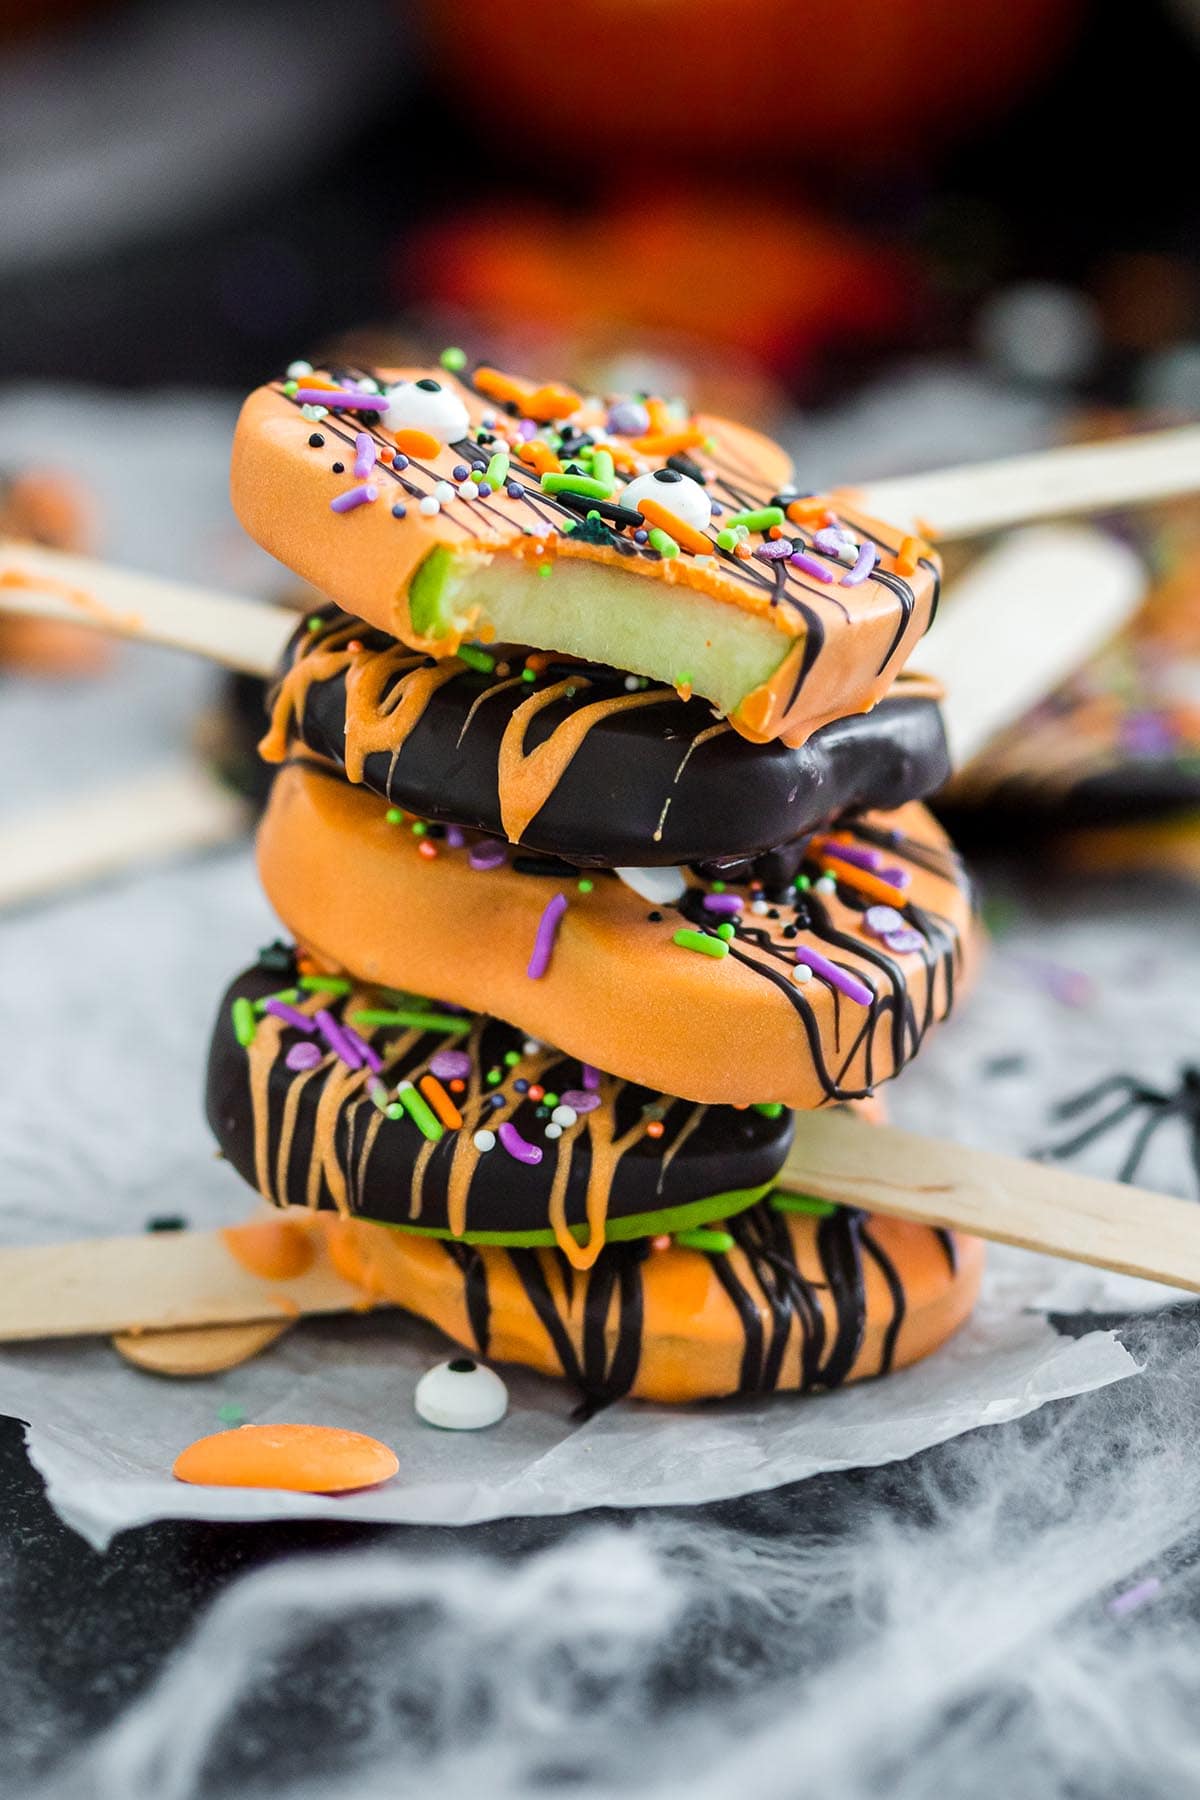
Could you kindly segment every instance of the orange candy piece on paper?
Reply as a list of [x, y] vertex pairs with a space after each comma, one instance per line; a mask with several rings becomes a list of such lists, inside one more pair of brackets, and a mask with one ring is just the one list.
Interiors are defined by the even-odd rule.
[[394, 1477], [400, 1462], [390, 1448], [369, 1436], [335, 1427], [299, 1424], [249, 1424], [202, 1438], [182, 1451], [172, 1469], [177, 1480], [196, 1485], [259, 1488], [323, 1494], [344, 1492], [376, 1485]]

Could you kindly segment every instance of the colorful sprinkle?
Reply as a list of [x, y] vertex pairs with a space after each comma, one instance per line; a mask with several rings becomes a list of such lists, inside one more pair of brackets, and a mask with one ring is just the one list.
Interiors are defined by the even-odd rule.
[[299, 979], [298, 986], [306, 991], [342, 995], [350, 994], [352, 987], [351, 981], [345, 977], [317, 975], [302, 975]]
[[463, 1121], [462, 1115], [436, 1076], [431, 1072], [422, 1078], [419, 1084], [420, 1091], [437, 1117], [447, 1129], [456, 1130], [462, 1127]]
[[311, 1036], [316, 1028], [311, 1018], [280, 999], [269, 997], [263, 1003], [263, 1011], [279, 1019], [293, 1028]]
[[343, 1030], [339, 1023], [328, 1010], [321, 1008], [314, 1014], [314, 1021], [321, 1035], [331, 1050], [351, 1068], [357, 1069], [364, 1066], [365, 1060], [351, 1036]]
[[472, 869], [480, 872], [493, 870], [503, 865], [507, 860], [507, 852], [504, 846], [495, 840], [485, 840], [472, 845], [468, 853], [469, 864]]
[[862, 1005], [870, 1005], [875, 997], [872, 989], [857, 977], [845, 971], [810, 947], [796, 951], [798, 967], [801, 963], [810, 968], [812, 973], [856, 1003]]
[[725, 892], [714, 892], [705, 895], [702, 904], [705, 911], [726, 916], [737, 915], [742, 909], [742, 904], [738, 895]]
[[561, 1104], [570, 1107], [576, 1114], [580, 1115], [595, 1111], [602, 1103], [600, 1095], [594, 1091], [569, 1089], [562, 1094]]
[[428, 1104], [410, 1080], [403, 1080], [398, 1085], [396, 1092], [400, 1105], [428, 1141], [437, 1143], [444, 1136], [445, 1128], [433, 1112]]
[[744, 511], [729, 515], [727, 526], [731, 528], [744, 527], [750, 532], [765, 533], [773, 526], [784, 524], [785, 513], [779, 506], [768, 506], [762, 508]]
[[470, 1030], [470, 1021], [455, 1015], [411, 1009], [365, 1009], [352, 1015], [355, 1024], [371, 1027], [392, 1026], [458, 1035], [463, 1035]]
[[581, 1068], [584, 1088], [590, 1092], [598, 1092], [600, 1087], [600, 1071], [592, 1065], [583, 1062]]
[[780, 538], [774, 541], [761, 545], [754, 551], [754, 555], [757, 559], [769, 562], [787, 560], [793, 557], [794, 545], [792, 541], [786, 538]]
[[607, 500], [611, 498], [614, 490], [612, 485], [593, 478], [569, 472], [557, 473], [549, 470], [541, 476], [541, 487], [543, 492], [549, 495], [565, 492], [592, 499]]
[[691, 950], [715, 959], [721, 959], [728, 955], [728, 944], [723, 940], [692, 929], [684, 928], [673, 933], [673, 941], [677, 946]]
[[788, 1194], [778, 1192], [771, 1195], [769, 1202], [771, 1209], [783, 1213], [795, 1213], [819, 1217], [829, 1217], [838, 1211], [837, 1204], [807, 1196]]
[[243, 1047], [248, 1047], [253, 1043], [256, 1033], [256, 1022], [253, 1007], [247, 998], [241, 996], [233, 1001], [231, 1011], [233, 1029], [238, 1043]]
[[529, 1143], [509, 1120], [499, 1124], [498, 1133], [499, 1140], [505, 1150], [517, 1161], [529, 1166], [535, 1166], [542, 1161], [544, 1152], [540, 1146]]
[[365, 504], [373, 503], [378, 497], [378, 487], [372, 483], [366, 483], [336, 496], [330, 502], [330, 509], [339, 514], [350, 512]]
[[560, 892], [556, 894], [548, 901], [537, 926], [534, 944], [527, 970], [528, 977], [535, 980], [544, 977], [548, 970], [562, 919], [568, 907], [566, 896]]
[[853, 567], [843, 576], [839, 585], [844, 586], [858, 586], [869, 577], [878, 559], [878, 552], [874, 544], [863, 544], [860, 549]]
[[355, 438], [355, 449], [354, 472], [357, 478], [363, 479], [370, 475], [376, 460], [376, 446], [372, 437], [367, 432], [359, 432]]
[[448, 1082], [467, 1079], [471, 1072], [472, 1060], [469, 1054], [461, 1050], [445, 1049], [434, 1053], [429, 1062], [430, 1071], [440, 1080]]
[[322, 1053], [316, 1044], [310, 1041], [293, 1044], [286, 1054], [285, 1063], [288, 1069], [294, 1072], [306, 1071], [316, 1067], [323, 1060]]
[[694, 1229], [676, 1234], [675, 1241], [679, 1247], [715, 1254], [728, 1254], [734, 1247], [734, 1239], [730, 1233], [716, 1229]]
[[656, 550], [664, 559], [669, 560], [679, 555], [679, 545], [673, 537], [659, 527], [653, 527], [648, 534], [648, 540], [650, 547]]
[[777, 1119], [782, 1115], [783, 1109], [782, 1103], [755, 1103], [751, 1109], [757, 1113], [771, 1120]]
[[833, 583], [834, 574], [825, 562], [805, 551], [794, 551], [788, 558], [789, 564], [825, 584]]
[[454, 346], [445, 348], [441, 353], [439, 359], [442, 367], [452, 372], [459, 372], [466, 366], [468, 358], [465, 351], [458, 347]]
[[510, 464], [510, 458], [507, 451], [497, 451], [491, 457], [487, 465], [485, 476], [485, 484], [495, 492], [507, 482]]
[[378, 412], [385, 410], [385, 403], [380, 395], [368, 393], [355, 389], [331, 389], [299, 387], [294, 398], [303, 405], [309, 405]]
[[495, 1147], [497, 1139], [495, 1133], [489, 1129], [481, 1128], [474, 1133], [472, 1141], [475, 1149], [482, 1154], [489, 1152]]

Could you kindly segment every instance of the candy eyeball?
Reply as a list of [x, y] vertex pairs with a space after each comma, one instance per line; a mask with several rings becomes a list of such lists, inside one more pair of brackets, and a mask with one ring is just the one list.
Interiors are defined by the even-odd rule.
[[637, 510], [643, 500], [653, 500], [682, 521], [696, 530], [702, 530], [709, 522], [711, 515], [711, 500], [705, 488], [698, 482], [674, 469], [664, 468], [638, 477], [629, 483], [620, 495], [621, 505]]
[[415, 1410], [423, 1422], [448, 1430], [476, 1430], [494, 1425], [504, 1417], [509, 1402], [506, 1384], [493, 1370], [464, 1354], [438, 1365], [424, 1374], [418, 1382], [414, 1397]]
[[467, 437], [470, 422], [467, 408], [458, 394], [429, 377], [415, 382], [404, 382], [387, 390], [386, 426], [390, 430], [419, 429], [427, 432], [445, 445]]

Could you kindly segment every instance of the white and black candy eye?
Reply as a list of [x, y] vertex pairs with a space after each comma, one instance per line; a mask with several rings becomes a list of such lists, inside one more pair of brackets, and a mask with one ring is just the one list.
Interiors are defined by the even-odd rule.
[[635, 478], [626, 487], [620, 496], [622, 505], [638, 510], [643, 499], [652, 499], [694, 529], [701, 530], [708, 524], [711, 516], [711, 501], [706, 489], [698, 482], [674, 469], [663, 468]]
[[504, 1417], [509, 1402], [506, 1384], [493, 1370], [463, 1354], [426, 1371], [418, 1382], [414, 1397], [416, 1413], [426, 1423], [446, 1430], [477, 1430], [496, 1424]]
[[463, 401], [456, 393], [429, 378], [414, 382], [404, 382], [387, 390], [386, 426], [390, 430], [419, 429], [427, 432], [445, 445], [465, 438], [469, 430], [469, 414]]

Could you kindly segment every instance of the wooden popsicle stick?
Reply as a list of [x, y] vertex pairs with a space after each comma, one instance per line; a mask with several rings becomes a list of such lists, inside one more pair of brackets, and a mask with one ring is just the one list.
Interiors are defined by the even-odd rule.
[[1082, 445], [1062, 447], [1011, 458], [870, 482], [861, 491], [861, 503], [874, 517], [912, 524], [921, 533], [943, 543], [1031, 521], [1138, 506], [1200, 490], [1200, 426], [1193, 425]]
[[203, 1377], [238, 1367], [273, 1345], [294, 1326], [293, 1319], [119, 1334], [112, 1339], [114, 1347], [127, 1362], [145, 1371], [172, 1378]]
[[298, 621], [294, 610], [259, 600], [241, 599], [219, 591], [128, 570], [95, 560], [9, 539], [0, 539], [0, 609], [70, 621], [104, 631], [198, 654], [233, 669], [262, 676], [271, 675]]
[[68, 801], [48, 803], [0, 823], [0, 908], [23, 904], [71, 886], [117, 874], [133, 863], [211, 847], [234, 840], [247, 830], [251, 814], [247, 803], [198, 765], [171, 765], [94, 792], [75, 793]]
[[1188, 1201], [1022, 1159], [910, 1134], [891, 1126], [872, 1125], [833, 1112], [808, 1114], [796, 1138], [777, 1186], [790, 1192], [971, 1233], [990, 1240], [1200, 1293], [1200, 1206]]
[[313, 1259], [306, 1269], [289, 1279], [266, 1279], [243, 1265], [230, 1251], [221, 1232], [172, 1231], [34, 1247], [0, 1249], [0, 1340], [13, 1342], [60, 1336], [100, 1336], [293, 1319], [304, 1315], [351, 1311], [364, 1306], [363, 1291], [342, 1279], [331, 1263], [321, 1234], [312, 1234]]
[[1012, 534], [958, 577], [931, 630], [914, 654], [915, 665], [944, 685], [943, 717], [954, 767], [962, 767], [980, 753], [995, 735], [1016, 721], [1107, 643], [1138, 609], [1148, 588], [1148, 573], [1131, 547], [1096, 528], [1080, 524], [1030, 526]]

